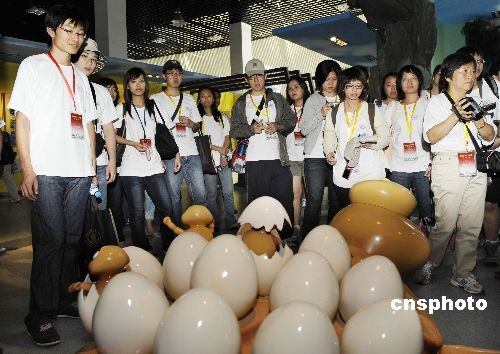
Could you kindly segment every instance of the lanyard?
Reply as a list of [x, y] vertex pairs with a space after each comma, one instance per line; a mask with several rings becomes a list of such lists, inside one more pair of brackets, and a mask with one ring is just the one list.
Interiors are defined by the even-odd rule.
[[349, 120], [345, 103], [344, 104], [344, 110], [346, 122], [347, 125], [351, 130], [349, 134], [349, 140], [351, 140], [353, 136], [357, 126], [359, 115], [360, 108], [361, 106], [361, 102], [359, 102], [357, 106], [355, 111], [353, 124], [351, 128], [351, 124]]
[[404, 109], [405, 119], [408, 131], [409, 138], [411, 141], [412, 127], [412, 118], [414, 114], [418, 101], [417, 99], [411, 112], [410, 118], [408, 118], [406, 107], [406, 102], [404, 102], [403, 107]]
[[301, 113], [300, 111], [300, 117], [297, 113], [297, 109], [295, 105], [293, 105], [294, 110], [296, 115], [296, 123], [300, 130], [300, 123], [302, 118], [303, 112], [303, 108], [304, 107], [300, 108]]
[[[265, 103], [266, 111], [265, 115], [267, 118], [267, 123], [269, 123], [269, 117], [268, 106], [266, 98], [266, 93], [264, 93], [263, 98]], [[257, 112], [259, 112], [261, 115], [262, 113], [261, 111], [255, 103], [253, 99], [251, 94], [249, 95], [251, 100], [251, 101]]]
[[[168, 98], [169, 98], [172, 103], [174, 107], [174, 109], [177, 105], [170, 95], [166, 94]], [[179, 109], [179, 113], [178, 115], [179, 117], [182, 116], [182, 102]]]
[[144, 107], [144, 112], [143, 116], [144, 124], [142, 122], [140, 118], [139, 112], [138, 111], [134, 104], [132, 104], [133, 107], [137, 115], [139, 121], [143, 130], [144, 135], [144, 139], [146, 139], [146, 135], [145, 128], [147, 124], [146, 117], [146, 107]]
[[51, 52], [47, 52], [49, 57], [55, 65], [60, 73], [65, 83], [67, 89], [73, 102], [75, 113], [76, 111], [76, 103], [74, 94], [75, 90], [75, 85], [76, 81], [75, 77], [75, 73], [73, 65], [71, 65], [72, 71], [73, 85], [73, 89], [72, 91], [67, 80], [60, 67], [60, 66], [54, 58]]

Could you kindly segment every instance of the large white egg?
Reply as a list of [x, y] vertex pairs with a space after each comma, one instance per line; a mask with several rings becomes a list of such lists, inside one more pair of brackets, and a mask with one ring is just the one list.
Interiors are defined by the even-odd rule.
[[339, 298], [339, 288], [338, 281], [334, 272], [327, 260], [321, 254], [314, 252], [302, 252], [294, 255], [283, 267], [274, 281], [270, 293], [270, 307], [272, 311], [285, 304], [294, 301], [307, 301], [316, 305], [326, 313], [332, 319], [336, 314]]
[[167, 292], [172, 298], [176, 299], [186, 292], [190, 289], [190, 281], [192, 269], [196, 260], [201, 252], [208, 242], [203, 236], [195, 232], [186, 231], [178, 236], [173, 240], [166, 253], [163, 263], [164, 278], [163, 283]]
[[237, 319], [230, 307], [220, 296], [211, 289], [197, 288], [190, 290], [176, 300], [167, 312], [161, 322], [156, 335], [155, 346], [155, 354], [197, 354], [201, 353], [226, 354], [236, 354], [240, 352], [240, 343], [241, 337]]
[[399, 298], [403, 297], [403, 286], [399, 272], [394, 263], [384, 256], [376, 255], [364, 259], [352, 267], [345, 275], [340, 284], [340, 296], [339, 311], [344, 321], [348, 321], [350, 317], [356, 313], [361, 307], [367, 304], [378, 300]]
[[326, 258], [335, 272], [338, 280], [341, 280], [351, 266], [351, 255], [347, 243], [339, 231], [330, 225], [319, 225], [310, 231], [301, 244], [298, 252], [311, 251], [317, 252]]
[[160, 262], [150, 253], [141, 248], [134, 246], [130, 246], [122, 248], [128, 255], [130, 259], [129, 265], [130, 271], [136, 272], [145, 276], [151, 280], [161, 289], [163, 289], [163, 281], [164, 275], [162, 266]]
[[284, 207], [277, 199], [267, 196], [263, 196], [258, 198], [257, 198], [248, 204], [239, 217], [238, 222], [242, 225], [246, 223], [251, 224], [253, 228], [258, 229], [264, 227], [267, 232], [270, 232], [273, 227], [275, 227], [281, 231], [285, 220], [291, 225], [290, 219]]
[[347, 321], [343, 331], [341, 349], [341, 354], [357, 354], [361, 353], [380, 354], [421, 354], [423, 350], [423, 336], [422, 329], [418, 314], [415, 310], [392, 310], [391, 305], [392, 299], [384, 299], [367, 305], [363, 307]]
[[[94, 312], [99, 296], [94, 283], [88, 291], [80, 290], [78, 294], [78, 309], [81, 321], [85, 329], [88, 333], [92, 333], [92, 321]], [[87, 282], [91, 282], [90, 276], [88, 274], [84, 281]]]
[[301, 301], [295, 301], [286, 304], [280, 307], [268, 315], [258, 329], [253, 345], [253, 354], [301, 354], [305, 353], [324, 354], [339, 354], [339, 345], [336, 333], [330, 320], [326, 314], [316, 306], [310, 303]]
[[149, 279], [140, 274], [132, 272], [126, 272], [117, 275], [110, 280], [99, 297], [94, 313], [93, 322], [93, 336], [101, 354], [121, 354], [152, 353], [155, 335], [161, 320], [168, 308], [169, 304], [163, 291]]
[[250, 311], [256, 301], [258, 287], [256, 266], [250, 251], [240, 239], [233, 235], [225, 234], [217, 237], [210, 241], [196, 260], [191, 275], [191, 287], [211, 288], [217, 293], [226, 301], [238, 318], [242, 317]]

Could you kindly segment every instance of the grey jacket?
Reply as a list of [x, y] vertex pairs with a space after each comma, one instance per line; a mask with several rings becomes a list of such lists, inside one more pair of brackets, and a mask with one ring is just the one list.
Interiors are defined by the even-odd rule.
[[[289, 166], [289, 159], [286, 146], [286, 136], [294, 130], [295, 126], [296, 115], [291, 109], [284, 97], [280, 94], [267, 89], [266, 93], [268, 101], [274, 101], [276, 109], [276, 122], [278, 127], [279, 153], [280, 159], [282, 166]], [[254, 133], [247, 121], [246, 112], [246, 98], [250, 91], [248, 91], [238, 98], [232, 109], [232, 115], [230, 121], [230, 128], [229, 137], [236, 139], [247, 139], [254, 135]]]
[[319, 92], [315, 92], [308, 98], [305, 104], [301, 124], [301, 133], [305, 136], [304, 145], [304, 154], [309, 154], [313, 149], [316, 143], [317, 139], [319, 135], [322, 131], [322, 123], [325, 119], [321, 113], [321, 109], [326, 101], [325, 97], [320, 94]]

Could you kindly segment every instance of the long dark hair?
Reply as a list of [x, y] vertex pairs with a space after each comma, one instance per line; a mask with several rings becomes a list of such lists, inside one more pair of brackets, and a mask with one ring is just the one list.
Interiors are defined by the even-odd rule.
[[306, 100], [310, 97], [310, 93], [306, 83], [304, 79], [299, 76], [293, 75], [287, 80], [286, 87], [287, 87], [286, 92], [286, 96], [287, 102], [291, 105], [294, 103], [290, 96], [288, 92], [288, 84], [292, 81], [297, 81], [300, 87], [302, 88], [303, 92], [303, 105], [305, 104]]
[[137, 67], [133, 67], [126, 72], [124, 76], [123, 83], [125, 100], [124, 107], [124, 111], [128, 112], [130, 116], [132, 116], [131, 111], [132, 99], [132, 95], [128, 87], [128, 83], [133, 80], [137, 79], [141, 76], [143, 76], [145, 83], [145, 90], [143, 95], [146, 108], [150, 116], [154, 116], [154, 101], [149, 100], [149, 82], [146, 74], [142, 69]]
[[115, 106], [117, 105], [119, 101], [120, 95], [117, 84], [113, 79], [105, 77], [103, 77], [98, 80], [97, 81], [96, 83], [103, 86], [107, 88], [111, 86], [113, 86], [115, 89], [117, 93], [116, 99], [113, 102]]
[[200, 100], [200, 96], [202, 91], [205, 90], [209, 90], [211, 93], [213, 97], [213, 101], [211, 106], [212, 116], [213, 116], [215, 121], [222, 124], [223, 125], [222, 113], [219, 111], [215, 102], [216, 100], [216, 94], [214, 89], [210, 86], [201, 86], [198, 91], [198, 102], [197, 106], [201, 117], [203, 117], [206, 113], [205, 109], [202, 104]]
[[[322, 85], [326, 80], [331, 71], [336, 73], [337, 81], [342, 70], [339, 64], [332, 60], [324, 60], [317, 65], [315, 72], [315, 78], [314, 78], [317, 91], [322, 92]], [[338, 83], [336, 90], [338, 94]]]

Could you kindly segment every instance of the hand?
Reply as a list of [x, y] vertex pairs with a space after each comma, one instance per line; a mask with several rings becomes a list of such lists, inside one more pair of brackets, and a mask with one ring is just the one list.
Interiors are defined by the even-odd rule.
[[220, 158], [220, 165], [222, 168], [226, 168], [228, 165], [228, 163], [224, 155], [221, 155]]
[[424, 173], [424, 176], [430, 178], [431, 176], [432, 167], [430, 164], [426, 169]]
[[99, 184], [97, 176], [93, 176], [91, 180], [91, 183], [95, 184], [97, 187]]
[[135, 142], [133, 146], [140, 152], [145, 152], [147, 148], [147, 145], [139, 143], [140, 142]]
[[323, 117], [326, 117], [328, 113], [331, 109], [332, 108], [330, 103], [328, 102], [324, 102], [326, 103], [322, 106], [321, 111], [321, 113]]
[[277, 123], [273, 122], [269, 123], [268, 123], [265, 129], [265, 133], [271, 135], [275, 133], [278, 129]]
[[174, 165], [174, 173], [175, 173], [179, 172], [182, 166], [181, 157], [180, 159], [180, 154], [178, 153], [175, 158]]
[[116, 176], [116, 167], [114, 163], [108, 162], [108, 164], [106, 167], [106, 179], [108, 183], [112, 183], [115, 180]]
[[457, 112], [461, 115], [457, 118], [461, 118], [466, 121], [470, 121], [472, 117], [472, 113], [465, 110], [470, 106], [470, 103], [466, 97], [465, 97], [460, 100], [456, 102], [455, 102], [454, 106]]
[[337, 163], [337, 159], [336, 161], [334, 153], [328, 153], [328, 155], [326, 157], [327, 163], [333, 166], [334, 165]]
[[186, 126], [190, 128], [193, 128], [194, 124], [189, 118], [184, 116], [180, 116], [179, 119], [180, 124], [184, 126]]
[[35, 201], [37, 198], [38, 192], [39, 190], [37, 177], [32, 168], [28, 168], [23, 170], [23, 178], [21, 183], [21, 187], [22, 195], [30, 200]]
[[252, 132], [255, 134], [260, 134], [264, 128], [263, 127], [262, 125], [256, 122], [253, 122], [250, 127], [251, 127]]

